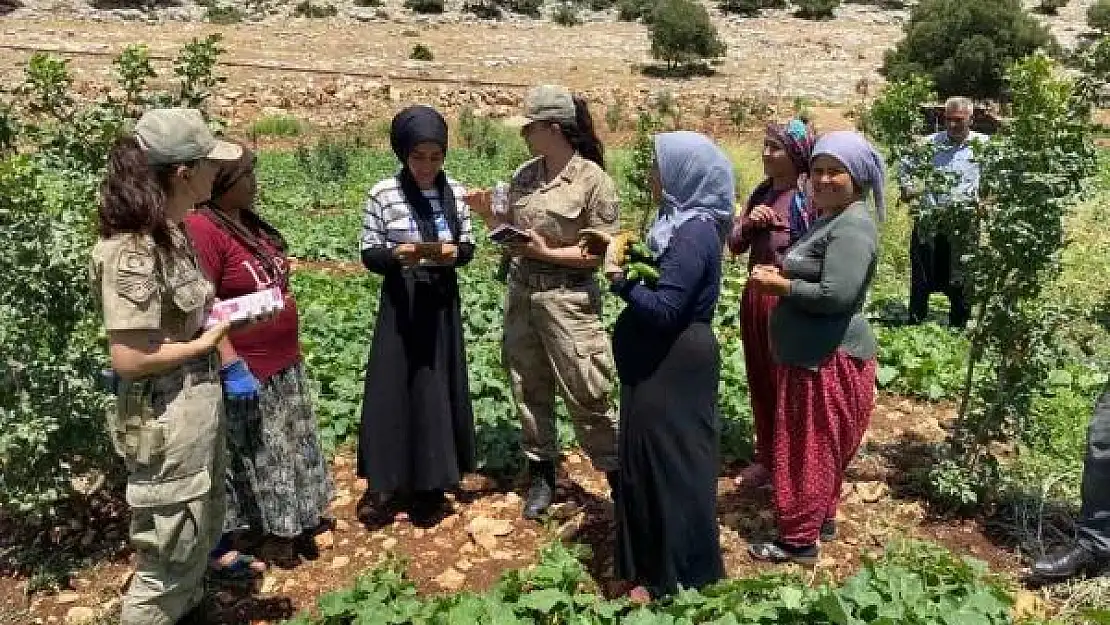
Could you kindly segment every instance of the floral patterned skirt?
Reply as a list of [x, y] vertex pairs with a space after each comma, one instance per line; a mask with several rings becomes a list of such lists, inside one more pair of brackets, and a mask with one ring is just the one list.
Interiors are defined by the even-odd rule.
[[262, 384], [259, 401], [227, 403], [229, 467], [228, 476], [228, 501], [225, 531], [251, 529], [267, 535], [291, 538], [318, 526], [334, 495], [334, 486], [319, 442], [316, 419], [312, 408], [308, 381], [301, 361], [272, 376]]

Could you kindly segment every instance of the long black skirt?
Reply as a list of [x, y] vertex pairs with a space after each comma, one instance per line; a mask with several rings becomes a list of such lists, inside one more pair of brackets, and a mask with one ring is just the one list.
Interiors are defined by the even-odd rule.
[[619, 448], [620, 488], [615, 498], [617, 527], [616, 570], [618, 577], [647, 587], [655, 597], [672, 593], [679, 587], [696, 588], [720, 579], [724, 574], [716, 516], [716, 508], [720, 426], [717, 402], [720, 362], [716, 338], [709, 324], [695, 322], [676, 335], [665, 335], [642, 325], [626, 311], [618, 321], [614, 331], [614, 354], [621, 381]]
[[462, 474], [474, 469], [474, 422], [468, 387], [464, 341], [457, 278], [453, 268], [420, 269], [387, 272], [381, 291], [381, 297], [366, 375], [358, 456], [358, 475], [367, 479], [371, 493], [393, 494], [450, 489], [458, 485]]

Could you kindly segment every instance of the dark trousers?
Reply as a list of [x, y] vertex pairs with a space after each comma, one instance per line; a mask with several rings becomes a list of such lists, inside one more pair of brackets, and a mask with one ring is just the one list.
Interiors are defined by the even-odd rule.
[[1110, 384], [1103, 391], [1097, 402], [1093, 416], [1089, 426], [1086, 458], [1085, 458], [1081, 492], [1082, 504], [1079, 522], [1079, 544], [1103, 559], [1110, 559]]
[[970, 306], [967, 300], [967, 293], [962, 281], [953, 281], [953, 270], [954, 254], [948, 237], [943, 234], [936, 234], [927, 238], [922, 236], [919, 231], [919, 226], [915, 224], [912, 232], [910, 253], [911, 265], [911, 286], [909, 310], [911, 323], [921, 323], [928, 319], [930, 293], [941, 292], [947, 296], [950, 303], [949, 322], [952, 327], [965, 327], [970, 317]]

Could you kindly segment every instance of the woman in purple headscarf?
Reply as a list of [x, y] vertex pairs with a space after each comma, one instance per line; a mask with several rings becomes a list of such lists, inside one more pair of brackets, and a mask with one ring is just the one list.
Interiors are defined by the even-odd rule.
[[[748, 271], [761, 264], [780, 267], [786, 250], [804, 234], [814, 216], [814, 210], [804, 191], [810, 155], [815, 139], [812, 129], [802, 119], [793, 119], [785, 124], [768, 123], [763, 149], [762, 158], [766, 178], [751, 194], [743, 212], [736, 216], [728, 242], [733, 255], [748, 253]], [[776, 376], [768, 331], [770, 315], [778, 299], [777, 295], [756, 289], [750, 283], [744, 288], [741, 304], [741, 332], [755, 432], [755, 459], [736, 479], [738, 486], [757, 488], [769, 483], [774, 434], [773, 429], [776, 393]]]
[[617, 525], [616, 574], [636, 586], [631, 593], [634, 600], [643, 600], [711, 583], [724, 575], [715, 513], [719, 434], [717, 399], [720, 366], [718, 346], [711, 324], [719, 293], [723, 240], [731, 222], [735, 198], [732, 165], [724, 153], [705, 136], [688, 131], [657, 134], [651, 184], [659, 210], [648, 237], [648, 246], [660, 257], [660, 276], [653, 288], [625, 278], [613, 261], [610, 248], [605, 269], [614, 290], [627, 304], [614, 327], [613, 348], [621, 385], [618, 487], [614, 497]]
[[822, 135], [815, 145], [810, 163], [810, 182], [819, 216], [783, 258], [781, 270], [773, 265], [756, 265], [749, 280], [756, 289], [780, 297], [771, 317], [770, 330], [772, 352], [778, 367], [771, 475], [779, 535], [775, 541], [750, 545], [749, 552], [755, 559], [782, 562], [815, 563], [818, 553], [818, 539], [829, 540], [835, 535], [835, 516], [844, 473], [865, 434], [874, 405], [877, 343], [862, 310], [877, 262], [878, 242], [877, 227], [863, 198], [872, 193], [879, 216], [884, 212], [883, 187], [885, 179], [882, 156], [857, 132], [840, 131]]

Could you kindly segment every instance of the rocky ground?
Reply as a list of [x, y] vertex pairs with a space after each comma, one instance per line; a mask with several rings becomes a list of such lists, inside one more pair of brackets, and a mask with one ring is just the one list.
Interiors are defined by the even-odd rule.
[[[452, 110], [471, 105], [481, 114], [499, 116], [514, 111], [526, 86], [543, 82], [561, 82], [587, 95], [604, 110], [618, 106], [627, 125], [636, 109], [667, 93], [679, 103], [690, 126], [702, 118], [729, 119], [735, 107], [766, 104], [780, 111], [792, 108], [800, 99], [848, 108], [876, 93], [883, 53], [897, 41], [908, 12], [858, 4], [843, 4], [834, 20], [816, 22], [794, 18], [787, 10], [769, 11], [761, 18], [739, 18], [710, 9], [729, 50], [713, 77], [680, 80], [647, 78], [638, 69], [649, 62], [647, 30], [642, 24], [616, 21], [613, 12], [591, 14], [585, 24], [571, 28], [513, 15], [502, 21], [482, 21], [460, 11], [461, 1], [448, 2], [447, 14], [423, 17], [401, 7], [402, 0], [387, 0], [381, 8], [361, 8], [340, 1], [336, 18], [288, 18], [292, 3], [246, 4], [266, 9], [243, 23], [217, 26], [203, 21], [205, 7], [187, 2], [157, 9], [96, 9], [81, 0], [19, 0], [24, 6], [0, 19], [0, 82], [14, 84], [33, 49], [52, 50], [71, 57], [79, 90], [94, 96], [110, 82], [110, 58], [128, 43], [145, 42], [156, 55], [170, 56], [190, 38], [216, 32], [224, 34], [227, 85], [215, 103], [220, 114], [240, 124], [266, 113], [291, 112], [322, 127], [349, 127], [387, 114], [403, 102], [425, 102]], [[1092, 0], [1073, 0], [1055, 17], [1045, 18], [1062, 42], [1073, 44], [1085, 30], [1085, 10]], [[434, 61], [412, 61], [407, 58], [418, 42], [433, 50]]]

